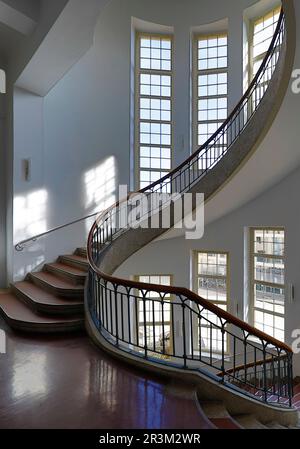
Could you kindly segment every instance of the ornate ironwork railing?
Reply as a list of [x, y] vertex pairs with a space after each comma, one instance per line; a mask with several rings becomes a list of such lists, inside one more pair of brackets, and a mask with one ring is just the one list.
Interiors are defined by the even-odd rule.
[[[129, 229], [121, 225], [122, 208], [127, 206], [127, 198], [103, 212], [95, 222], [90, 232], [88, 242], [88, 256], [90, 265], [87, 287], [87, 301], [90, 315], [101, 336], [119, 349], [145, 359], [160, 363], [178, 366], [191, 370], [200, 370], [229, 386], [258, 400], [283, 406], [291, 406], [293, 393], [292, 350], [285, 344], [256, 329], [187, 289], [160, 285], [148, 284], [114, 277], [101, 270], [108, 248]], [[239, 103], [215, 134], [197, 151], [178, 167], [156, 182], [139, 192], [149, 196], [154, 192], [187, 192], [221, 160], [241, 134], [258, 107], [269, 85], [276, 67], [285, 38], [285, 21], [282, 11], [267, 55], [253, 80]]]

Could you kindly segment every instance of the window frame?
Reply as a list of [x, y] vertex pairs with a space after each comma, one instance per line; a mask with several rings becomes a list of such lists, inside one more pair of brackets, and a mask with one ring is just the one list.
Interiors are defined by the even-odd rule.
[[[211, 250], [193, 250], [193, 289], [198, 296], [198, 277], [204, 277], [212, 279], [226, 279], [226, 302], [217, 301], [213, 301], [206, 299], [216, 306], [222, 305], [226, 305], [226, 310], [230, 313], [231, 302], [230, 298], [231, 286], [230, 258], [229, 251]], [[226, 255], [226, 276], [201, 275], [199, 275], [198, 270], [198, 255], [199, 253], [207, 254]], [[227, 339], [227, 342], [224, 353], [226, 356], [230, 356], [230, 339]], [[213, 350], [213, 354], [217, 356], [221, 355], [222, 351]]]
[[276, 6], [253, 18], [249, 22], [249, 31], [248, 44], [249, 48], [248, 55], [248, 72], [249, 79], [248, 84], [249, 86], [254, 77], [254, 66], [256, 62], [260, 60], [263, 61], [266, 55], [268, 50], [263, 53], [259, 54], [258, 56], [254, 57], [254, 35], [255, 25], [261, 21], [265, 20], [270, 16], [277, 14], [275, 13], [280, 13], [281, 8], [280, 6]]
[[[213, 98], [226, 98], [227, 102], [227, 117], [228, 115], [228, 106], [229, 94], [228, 89], [229, 85], [228, 80], [229, 70], [228, 59], [229, 61], [228, 46], [228, 30], [219, 30], [221, 31], [210, 33], [196, 33], [193, 35], [192, 50], [192, 153], [198, 150], [201, 146], [198, 142], [198, 126], [202, 121], [198, 121], [198, 103], [200, 99]], [[222, 38], [220, 37], [227, 37], [227, 68], [222, 68], [199, 70], [198, 63], [199, 60], [198, 55], [198, 43], [200, 39]], [[198, 79], [199, 75], [218, 74], [221, 73], [227, 73], [227, 94], [225, 95], [217, 96], [199, 97], [198, 84]], [[226, 117], [225, 119], [221, 120], [220, 119], [220, 123], [226, 121]], [[210, 123], [210, 121], [206, 121], [206, 123]], [[217, 118], [215, 122], [219, 121]]]
[[[249, 308], [250, 312], [249, 316], [250, 324], [255, 328], [255, 310], [262, 311], [260, 312], [269, 314], [273, 316], [277, 316], [284, 319], [284, 329], [283, 331], [285, 335], [286, 313], [286, 284], [286, 278], [285, 274], [286, 266], [286, 256], [285, 251], [286, 239], [286, 235], [285, 228], [281, 226], [276, 227], [262, 226], [255, 226], [250, 228], [250, 240], [249, 263], [250, 281]], [[280, 314], [276, 312], [273, 312], [255, 307], [255, 297], [254, 290], [255, 284], [260, 284], [277, 288], [282, 288], [284, 291], [284, 313]], [[263, 281], [255, 280], [255, 257], [260, 256], [267, 258], [282, 259], [284, 266], [284, 284], [279, 284]], [[284, 231], [284, 256], [279, 256], [264, 254], [255, 253], [255, 231]]]
[[[141, 190], [140, 181], [140, 174], [141, 170], [140, 163], [140, 137], [140, 124], [144, 121], [151, 123], [163, 123], [170, 124], [171, 130], [171, 139], [170, 148], [171, 152], [170, 157], [170, 169], [165, 171], [160, 169], [146, 169], [143, 171], [159, 171], [165, 174], [169, 173], [173, 169], [174, 153], [174, 59], [174, 35], [169, 33], [167, 34], [136, 31], [135, 34], [135, 65], [134, 69], [135, 79], [134, 87], [135, 91], [134, 96], [135, 100], [134, 102], [135, 106], [134, 131], [134, 182], [135, 190]], [[171, 104], [171, 111], [170, 109], [171, 118], [170, 122], [147, 120], [140, 119], [140, 99], [144, 97], [140, 94], [140, 77], [143, 73], [157, 75], [165, 75], [171, 77], [171, 97], [163, 97], [166, 99], [170, 100]], [[151, 38], [166, 39], [171, 41], [171, 70], [167, 71], [151, 69], [141, 69], [140, 64], [140, 40], [143, 38]], [[161, 98], [149, 95], [148, 97]], [[151, 145], [155, 147], [157, 145]], [[158, 144], [157, 147], [161, 147]]]
[[[173, 283], [174, 275], [170, 274], [155, 274], [151, 273], [153, 274], [142, 274], [134, 275], [133, 279], [137, 282], [143, 282], [139, 279], [144, 276], [151, 278], [152, 277], [168, 277], [170, 280], [170, 284], [167, 286], [171, 286], [175, 285]], [[172, 355], [174, 350], [173, 345], [172, 333], [174, 329], [174, 323], [172, 323], [171, 314], [171, 308], [170, 310], [170, 322], [167, 322], [170, 326], [170, 343], [168, 351], [169, 351]], [[140, 325], [140, 320], [138, 323], [138, 327], [144, 327], [144, 323], [143, 321]], [[153, 323], [151, 322], [146, 322], [146, 327], [151, 325], [151, 323], [153, 328]], [[170, 300], [169, 298], [170, 303], [173, 299], [175, 297], [171, 294], [170, 293]], [[162, 325], [162, 322], [157, 322], [156, 324], [157, 326]], [[140, 308], [138, 306], [137, 312], [139, 318], [139, 316]], [[140, 301], [144, 301], [142, 299], [138, 299], [138, 305]], [[161, 352], [157, 351], [154, 353], [158, 354]], [[151, 352], [151, 348], [148, 348], [148, 351]], [[135, 291], [139, 294], [139, 289]], [[161, 353], [161, 354], [166, 356], [169, 354], [165, 354]], [[156, 297], [159, 298], [159, 295]], [[148, 299], [149, 301], [152, 299]], [[166, 325], [166, 321], [165, 324]]]

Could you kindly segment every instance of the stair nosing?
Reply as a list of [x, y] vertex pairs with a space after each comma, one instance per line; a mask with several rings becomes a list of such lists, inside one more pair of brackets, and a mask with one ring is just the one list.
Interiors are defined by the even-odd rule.
[[[53, 291], [61, 292], [60, 293], [60, 295], [65, 294], [79, 295], [83, 295], [84, 291], [84, 285], [82, 284], [71, 284], [64, 280], [62, 281], [68, 284], [68, 286], [64, 287], [56, 286], [51, 283], [48, 281], [39, 277], [39, 273], [45, 273], [50, 274], [54, 278], [56, 277], [53, 273], [45, 271], [40, 271], [42, 272], [33, 272], [29, 273], [29, 277], [34, 281], [32, 282], [37, 282], [42, 284]], [[61, 281], [60, 277], [58, 279]]]
[[[84, 305], [83, 301], [77, 300], [70, 300], [62, 298], [57, 297], [57, 299], [62, 301], [60, 304], [59, 302], [53, 303], [46, 301], [48, 300], [43, 300], [39, 301], [19, 286], [22, 282], [17, 282], [19, 283], [11, 284], [12, 291], [16, 297], [23, 302], [30, 308], [38, 313], [53, 315], [56, 314], [65, 316], [78, 313], [79, 314], [83, 312]], [[32, 284], [35, 288], [39, 289], [43, 292], [42, 288], [34, 284], [27, 281], [29, 285]], [[45, 294], [49, 292], [44, 291]]]

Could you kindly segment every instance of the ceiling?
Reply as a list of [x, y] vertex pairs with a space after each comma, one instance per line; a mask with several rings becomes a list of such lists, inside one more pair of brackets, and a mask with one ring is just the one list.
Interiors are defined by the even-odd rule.
[[42, 2], [42, 0], [0, 0], [0, 59], [5, 60], [8, 56], [20, 43], [23, 39], [32, 34], [37, 24], [39, 18]]

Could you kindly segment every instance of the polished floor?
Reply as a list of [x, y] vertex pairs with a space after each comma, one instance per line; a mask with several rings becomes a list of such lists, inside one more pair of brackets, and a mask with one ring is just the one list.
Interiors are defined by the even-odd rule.
[[107, 429], [142, 429], [210, 428], [211, 424], [198, 408], [196, 402], [191, 398], [186, 397], [181, 387], [133, 369], [109, 357], [93, 345], [85, 334], [69, 336], [40, 337], [17, 334], [10, 330], [0, 318], [0, 328], [6, 332], [6, 354], [0, 354], [0, 429], [34, 429], [47, 428], [84, 429], [88, 428]]

